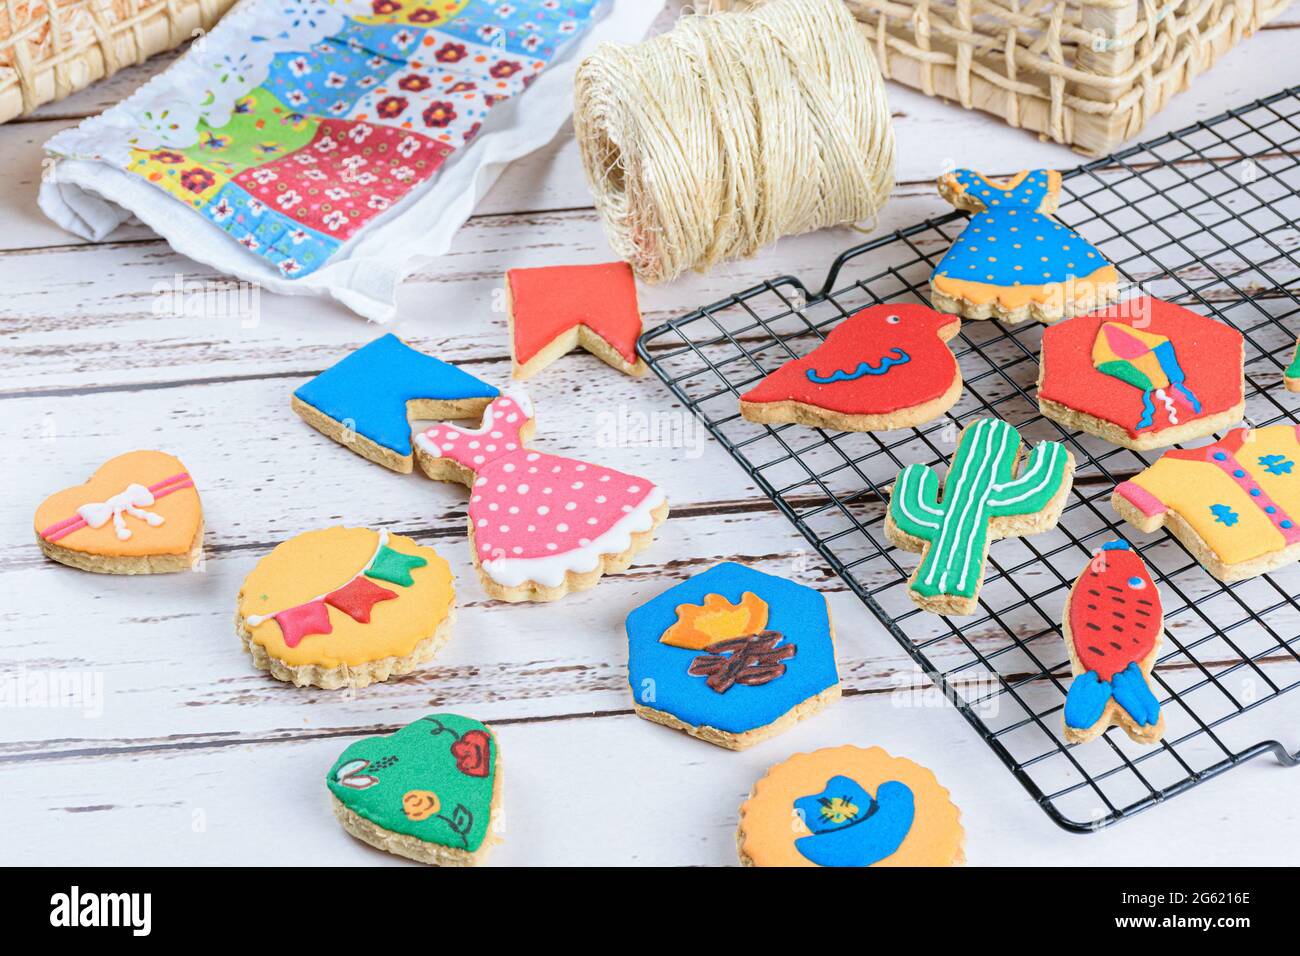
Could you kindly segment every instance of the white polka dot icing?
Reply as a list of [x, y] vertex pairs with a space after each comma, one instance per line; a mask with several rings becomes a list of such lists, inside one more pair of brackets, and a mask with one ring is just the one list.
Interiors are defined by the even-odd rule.
[[[424, 452], [451, 460], [476, 472], [468, 515], [485, 572], [497, 583], [512, 588], [529, 581], [553, 588], [563, 583], [567, 572], [584, 573], [598, 568], [602, 554], [618, 554], [630, 549], [633, 534], [651, 529], [654, 522], [652, 512], [665, 501], [661, 490], [646, 479], [597, 465], [521, 448], [519, 432], [533, 416], [527, 397], [517, 393], [500, 396], [490, 404], [478, 429], [467, 429], [454, 425], [440, 425], [417, 435], [416, 443]], [[486, 514], [527, 514], [531, 522], [487, 522]], [[519, 482], [523, 474], [539, 474], [539, 467], [546, 481]], [[483, 438], [498, 439], [484, 445]]]

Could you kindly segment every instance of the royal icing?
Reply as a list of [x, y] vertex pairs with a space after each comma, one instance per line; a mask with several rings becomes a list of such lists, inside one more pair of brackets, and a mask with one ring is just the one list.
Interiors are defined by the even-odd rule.
[[292, 666], [313, 664], [324, 667], [355, 666], [386, 658], [409, 656], [420, 642], [432, 637], [449, 615], [455, 598], [450, 566], [433, 549], [420, 546], [407, 537], [361, 528], [332, 527], [299, 535], [282, 543], [260, 561], [244, 582], [237, 610], [251, 638], [274, 658]]
[[201, 502], [189, 473], [177, 458], [157, 451], [136, 451], [115, 458], [101, 466], [87, 483], [53, 494], [38, 508], [35, 517], [35, 530], [44, 540], [72, 550], [118, 557], [188, 553], [202, 522]]
[[1068, 693], [1063, 717], [1068, 727], [1083, 730], [1093, 727], [1104, 718], [1111, 699], [1138, 725], [1152, 727], [1159, 722], [1160, 706], [1148, 683], [1149, 667], [1147, 662], [1160, 641], [1163, 617], [1159, 593], [1144, 563], [1124, 540], [1108, 542], [1074, 582], [1066, 610], [1076, 674]]
[[1300, 391], [1300, 339], [1298, 339], [1296, 347], [1293, 353], [1291, 362], [1284, 371], [1284, 384], [1287, 389], [1291, 391]]
[[675, 586], [633, 611], [627, 618], [630, 687], [636, 704], [669, 714], [690, 726], [707, 726], [737, 735], [771, 724], [804, 701], [839, 683], [826, 600], [817, 590], [734, 563], [722, 563]]
[[964, 837], [959, 812], [932, 772], [909, 760], [891, 756], [882, 749], [841, 746], [796, 755], [769, 769], [741, 808], [739, 847], [742, 860], [757, 866], [947, 866], [962, 862]]
[[296, 398], [380, 446], [407, 457], [412, 453], [408, 403], [415, 400], [450, 401], [494, 398], [498, 390], [459, 368], [417, 351], [391, 333], [382, 336], [347, 356], [296, 390]]
[[946, 343], [959, 331], [960, 320], [918, 304], [893, 303], [864, 308], [835, 327], [824, 342], [804, 357], [787, 362], [740, 397], [743, 403], [768, 403], [792, 401], [847, 415], [883, 415], [936, 401], [946, 394], [960, 374], [957, 362]]
[[909, 537], [923, 541], [922, 560], [908, 587], [913, 594], [928, 597], [946, 596], [974, 601], [982, 581], [990, 534], [990, 521], [998, 518], [1027, 517], [1043, 513], [1070, 486], [1072, 470], [1071, 456], [1059, 442], [1042, 442], [1035, 446], [1023, 466], [1017, 470], [1021, 441], [1019, 432], [1007, 422], [984, 418], [963, 430], [940, 497], [940, 478], [928, 465], [911, 464], [901, 472], [891, 495], [888, 515], [893, 525]]
[[633, 272], [628, 264], [622, 261], [602, 264], [517, 269], [507, 270], [506, 279], [510, 293], [515, 366], [524, 366], [557, 339], [581, 326], [606, 342], [626, 364], [633, 365], [638, 361], [634, 346], [643, 326]]
[[1123, 428], [1131, 438], [1225, 413], [1243, 403], [1243, 336], [1234, 328], [1174, 304], [1148, 297], [1128, 301], [1092, 314], [1068, 319], [1045, 330], [1042, 342], [1039, 400], [1052, 403]]
[[521, 393], [501, 396], [487, 407], [480, 428], [472, 429], [447, 424], [431, 427], [416, 436], [417, 446], [428, 455], [454, 462], [474, 473], [468, 515], [477, 561], [491, 579], [504, 587], [516, 587], [531, 581], [551, 588], [564, 583], [567, 572], [584, 573], [597, 569], [604, 554], [620, 554], [632, 546], [632, 535], [652, 529], [655, 510], [665, 502], [662, 490], [648, 480], [604, 467], [525, 448], [520, 433], [533, 416], [530, 400]]
[[1004, 182], [989, 179], [978, 173], [963, 169], [944, 175], [940, 186], [963, 208], [976, 210], [931, 277], [932, 288], [947, 296], [980, 304], [996, 302], [1006, 309], [1018, 309], [1031, 302], [1047, 302], [1059, 297], [1062, 284], [1070, 283], [1079, 298], [1086, 287], [1116, 285], [1118, 273], [1095, 248], [1070, 229], [1054, 221], [1047, 211], [1055, 208], [1061, 185], [1059, 172], [1043, 170], [1024, 171]]
[[1174, 512], [1227, 566], [1249, 562], [1300, 543], [1300, 472], [1295, 464], [1300, 458], [1300, 439], [1295, 425], [1285, 424], [1256, 429], [1240, 428], [1228, 432], [1221, 441], [1194, 449], [1169, 449], [1153, 464], [1116, 487], [1114, 495], [1128, 502], [1146, 517], [1161, 519]]
[[347, 809], [381, 828], [441, 846], [473, 853], [483, 845], [491, 826], [497, 767], [496, 740], [487, 726], [477, 720], [452, 714], [437, 714], [424, 717], [390, 735], [363, 739], [348, 746], [326, 774], [327, 788]]

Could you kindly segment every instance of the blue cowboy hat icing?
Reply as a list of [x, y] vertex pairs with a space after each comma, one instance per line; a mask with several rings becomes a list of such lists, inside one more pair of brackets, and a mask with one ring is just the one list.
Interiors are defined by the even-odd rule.
[[821, 793], [796, 799], [793, 805], [812, 834], [795, 840], [796, 849], [806, 858], [817, 865], [831, 867], [870, 866], [897, 852], [910, 830], [915, 816], [915, 801], [911, 789], [899, 781], [888, 781], [880, 785], [874, 798], [857, 782], [847, 776], [835, 776], [830, 779]]

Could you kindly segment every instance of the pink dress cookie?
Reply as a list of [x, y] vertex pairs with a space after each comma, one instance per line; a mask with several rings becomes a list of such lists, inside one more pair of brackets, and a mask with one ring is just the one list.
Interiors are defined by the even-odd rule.
[[486, 590], [493, 596], [508, 601], [557, 599], [572, 590], [591, 588], [603, 573], [626, 569], [635, 553], [648, 545], [668, 509], [662, 491], [652, 481], [605, 467], [533, 450], [523, 444], [532, 432], [533, 413], [530, 401], [520, 393], [502, 395], [489, 405], [477, 430], [450, 424], [436, 425], [415, 436], [420, 467], [434, 480], [459, 480], [471, 488], [468, 518], [474, 557]]

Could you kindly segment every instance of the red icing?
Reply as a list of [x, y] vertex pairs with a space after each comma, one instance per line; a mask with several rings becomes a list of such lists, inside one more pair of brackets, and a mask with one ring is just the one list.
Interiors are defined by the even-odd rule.
[[[921, 305], [892, 303], [864, 308], [834, 328], [824, 343], [803, 358], [790, 360], [741, 397], [744, 402], [763, 403], [791, 400], [844, 414], [863, 415], [883, 414], [928, 403], [942, 396], [951, 387], [959, 367], [946, 342], [958, 330], [959, 320]], [[907, 363], [894, 365], [882, 374], [865, 374], [853, 380], [820, 384], [809, 379], [809, 369], [823, 379], [838, 371], [851, 373], [865, 362], [876, 368], [899, 348], [909, 357]]]
[[1103, 322], [1117, 322], [1170, 339], [1186, 384], [1202, 405], [1198, 414], [1181, 395], [1167, 388], [1175, 402], [1180, 424], [1224, 413], [1239, 403], [1244, 395], [1240, 359], [1243, 337], [1234, 328], [1174, 304], [1148, 297], [1117, 304], [1099, 312], [1069, 319], [1045, 329], [1042, 340], [1040, 397], [1125, 429], [1132, 438], [1170, 427], [1166, 411], [1158, 400], [1154, 402], [1156, 410], [1152, 425], [1139, 431], [1135, 427], [1143, 415], [1142, 390], [1095, 369], [1092, 358], [1093, 344]]
[[[1092, 560], [1073, 586], [1069, 604], [1069, 626], [1076, 655], [1086, 670], [1096, 672], [1100, 680], [1109, 681], [1132, 662], [1143, 660], [1152, 650], [1158, 638], [1162, 612], [1159, 594], [1141, 558], [1131, 550], [1103, 550]], [[1140, 586], [1134, 587], [1132, 580], [1141, 581]]]
[[359, 575], [346, 585], [328, 594], [323, 600], [328, 604], [337, 608], [360, 623], [369, 623], [373, 605], [379, 602], [397, 598], [397, 593], [378, 585], [363, 575]]
[[316, 634], [328, 634], [332, 632], [332, 625], [329, 620], [328, 610], [324, 602], [318, 600], [279, 612], [274, 617], [282, 632], [285, 645], [290, 648], [296, 647], [304, 637]]
[[451, 747], [451, 751], [456, 760], [456, 766], [459, 771], [467, 775], [477, 777], [485, 777], [490, 771], [490, 736], [483, 730], [470, 730], [461, 736]]
[[636, 361], [635, 346], [642, 324], [633, 272], [626, 262], [507, 270], [506, 277], [510, 289], [516, 363], [524, 365], [559, 336], [579, 325], [583, 325], [606, 341], [630, 364]]

